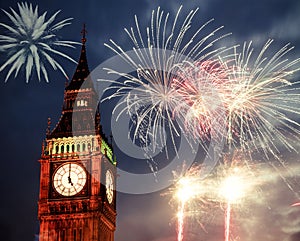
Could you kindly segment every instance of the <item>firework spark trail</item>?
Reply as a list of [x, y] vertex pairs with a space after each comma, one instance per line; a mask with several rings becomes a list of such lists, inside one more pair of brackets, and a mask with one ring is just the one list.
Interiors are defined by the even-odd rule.
[[0, 71], [10, 67], [5, 80], [6, 82], [15, 70], [15, 79], [23, 66], [26, 74], [26, 81], [28, 84], [33, 68], [35, 68], [38, 79], [41, 80], [41, 75], [43, 75], [46, 81], [49, 82], [46, 64], [48, 64], [55, 70], [60, 70], [66, 78], [68, 78], [63, 68], [51, 55], [62, 57], [76, 63], [72, 58], [62, 52], [58, 51], [55, 47], [65, 47], [74, 48], [73, 44], [79, 44], [72, 41], [67, 41], [57, 40], [56, 32], [65, 26], [71, 24], [70, 21], [72, 18], [65, 19], [57, 23], [53, 23], [60, 11], [58, 11], [47, 20], [46, 17], [47, 12], [45, 12], [41, 15], [38, 14], [38, 6], [34, 8], [31, 4], [24, 3], [18, 3], [19, 14], [14, 9], [10, 8], [12, 13], [2, 10], [13, 24], [0, 23], [0, 26], [4, 27], [7, 31], [7, 35], [0, 35], [0, 51], [7, 53], [7, 61], [0, 66]]
[[[135, 127], [134, 138], [138, 139], [141, 125], [146, 118], [149, 125], [145, 128], [145, 136], [151, 136], [154, 138], [153, 143], [153, 150], [159, 142], [166, 143], [166, 131], [159, 130], [167, 130], [171, 134], [171, 138], [173, 145], [176, 151], [175, 138], [180, 135], [180, 130], [172, 114], [175, 107], [183, 103], [180, 97], [172, 86], [179, 68], [195, 60], [203, 61], [213, 58], [227, 49], [224, 47], [213, 49], [215, 43], [229, 34], [218, 34], [223, 27], [216, 28], [208, 34], [203, 36], [202, 32], [213, 20], [207, 22], [194, 31], [192, 29], [192, 21], [198, 9], [193, 10], [181, 21], [180, 15], [182, 7], [180, 7], [172, 24], [169, 19], [169, 13], [165, 14], [160, 8], [153, 10], [150, 25], [146, 30], [146, 37], [144, 37], [139, 24], [137, 16], [135, 16], [135, 27], [125, 30], [130, 39], [134, 44], [133, 50], [134, 54], [130, 55], [126, 52], [116, 43], [112, 39], [109, 44], [104, 44], [117, 54], [134, 70], [135, 74], [124, 73], [116, 69], [105, 69], [111, 74], [115, 74], [126, 79], [121, 83], [116, 81], [112, 81], [112, 85], [104, 91], [114, 91], [114, 93], [101, 101], [117, 97], [126, 97], [115, 107], [114, 112], [119, 111], [120, 115], [127, 112], [130, 116], [136, 105], [143, 106], [138, 113]], [[98, 81], [110, 81], [100, 79]]]
[[185, 216], [187, 205], [193, 202], [194, 199], [196, 199], [200, 192], [204, 191], [205, 190], [202, 186], [201, 188], [201, 184], [199, 181], [199, 177], [200, 168], [198, 167], [191, 167], [187, 175], [182, 176], [180, 173], [179, 177], [174, 171], [174, 178], [177, 179], [175, 191], [175, 199], [178, 206], [177, 219], [177, 239], [178, 241], [182, 241], [184, 237], [184, 232]]
[[183, 239], [184, 223], [184, 217], [185, 205], [185, 201], [183, 200], [181, 200], [179, 206], [179, 208], [177, 216], [178, 222], [177, 220], [178, 224], [178, 228], [177, 241], [182, 241]]
[[236, 205], [242, 203], [246, 197], [247, 193], [253, 191], [257, 186], [259, 182], [258, 180], [252, 181], [254, 173], [252, 169], [249, 169], [249, 166], [245, 166], [244, 161], [241, 160], [241, 153], [237, 153], [229, 163], [226, 159], [225, 162], [225, 166], [221, 166], [218, 175], [221, 175], [218, 189], [219, 190], [220, 200], [225, 205], [224, 222], [224, 240], [229, 241], [231, 234], [231, 221], [232, 211], [233, 205]]
[[230, 241], [230, 230], [231, 214], [231, 204], [228, 200], [227, 204], [225, 218], [225, 241]]
[[291, 205], [293, 207], [300, 206], [300, 202], [296, 203], [295, 203]]
[[178, 185], [176, 195], [178, 202], [177, 224], [177, 239], [178, 241], [182, 241], [183, 239], [184, 223], [185, 213], [185, 209], [187, 202], [191, 199], [194, 194], [193, 192], [196, 191], [194, 187], [195, 186], [190, 186], [192, 185], [190, 177], [184, 177], [180, 179], [179, 178]]
[[[212, 222], [215, 211], [220, 207], [220, 204], [223, 204], [224, 196], [220, 197], [219, 189], [220, 181], [215, 175], [208, 176], [210, 177], [203, 178], [201, 174], [205, 171], [205, 167], [202, 165], [197, 165], [193, 164], [185, 173], [179, 173], [174, 172], [175, 188], [171, 188], [170, 191], [175, 202], [177, 207], [177, 237], [178, 241], [184, 239], [184, 231], [186, 223], [196, 219], [197, 221], [194, 223], [198, 223], [203, 231], [207, 233], [205, 226], [205, 222]], [[224, 174], [222, 171], [222, 175]]]
[[[235, 218], [232, 213], [234, 209], [236, 214], [238, 215], [244, 212], [248, 212], [249, 205], [266, 203], [264, 193], [269, 190], [269, 184], [295, 175], [299, 177], [299, 171], [300, 165], [298, 164], [291, 167], [296, 174], [289, 172], [287, 169], [280, 166], [281, 170], [274, 171], [274, 169], [266, 163], [254, 163], [250, 156], [246, 156], [244, 152], [242, 150], [234, 152], [232, 156], [224, 155], [224, 164], [220, 164], [211, 175], [205, 178], [200, 175], [204, 167], [200, 165], [193, 165], [186, 173], [177, 175], [174, 172], [174, 179], [177, 180], [175, 188], [171, 192], [176, 203], [177, 210], [177, 239], [183, 238], [183, 230], [187, 223], [198, 223], [206, 233], [205, 225], [215, 220], [215, 215], [223, 215], [224, 227], [224, 240], [228, 241], [232, 239], [238, 240], [238, 233], [234, 233], [232, 229], [232, 222]], [[298, 201], [291, 206], [300, 206]], [[189, 193], [193, 193], [192, 197]], [[196, 218], [197, 222], [194, 222]]]

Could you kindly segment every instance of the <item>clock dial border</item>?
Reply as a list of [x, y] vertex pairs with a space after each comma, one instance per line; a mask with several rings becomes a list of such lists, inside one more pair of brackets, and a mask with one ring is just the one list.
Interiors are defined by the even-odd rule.
[[[51, 181], [53, 189], [57, 195], [65, 197], [73, 197], [80, 194], [85, 188], [87, 184], [88, 180], [87, 170], [84, 166], [77, 163], [71, 162], [67, 162], [56, 166], [53, 173]], [[57, 175], [58, 175], [57, 180], [55, 180], [56, 176]], [[76, 188], [72, 186], [77, 185], [77, 188]], [[63, 172], [59, 174], [58, 173], [59, 171]], [[75, 182], [77, 183], [72, 183]]]

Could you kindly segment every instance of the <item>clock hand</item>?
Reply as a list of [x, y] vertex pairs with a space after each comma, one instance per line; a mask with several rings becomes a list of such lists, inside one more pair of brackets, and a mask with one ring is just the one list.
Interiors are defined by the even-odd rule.
[[73, 187], [73, 184], [71, 180], [71, 177], [69, 175], [68, 179], [68, 183], [70, 183]]
[[70, 174], [71, 174], [71, 162], [69, 165], [69, 170], [68, 183], [72, 184], [71, 185], [72, 187], [73, 185]]

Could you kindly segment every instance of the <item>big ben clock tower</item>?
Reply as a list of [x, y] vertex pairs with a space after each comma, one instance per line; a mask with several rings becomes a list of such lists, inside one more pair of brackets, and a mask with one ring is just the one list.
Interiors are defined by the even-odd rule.
[[82, 32], [82, 46], [80, 58], [72, 80], [65, 87], [63, 107], [60, 119], [52, 131], [48, 128], [40, 161], [40, 189], [38, 207], [38, 216], [40, 223], [40, 230], [39, 241], [113, 241], [116, 224], [115, 180], [116, 174], [115, 168], [116, 162], [110, 146], [101, 131], [99, 111], [94, 109], [97, 100], [92, 81], [88, 78], [89, 72], [86, 55], [85, 27]]

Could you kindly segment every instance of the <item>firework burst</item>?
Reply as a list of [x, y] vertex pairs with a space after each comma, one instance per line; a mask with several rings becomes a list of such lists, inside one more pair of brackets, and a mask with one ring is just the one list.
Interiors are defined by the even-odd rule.
[[228, 68], [223, 62], [218, 59], [212, 60], [208, 60], [194, 63], [177, 73], [178, 78], [173, 80], [174, 86], [178, 95], [184, 100], [181, 104], [177, 105], [174, 110], [174, 115], [179, 117], [180, 120], [184, 120], [184, 129], [188, 134], [201, 143], [204, 143], [213, 139], [220, 143], [225, 133], [225, 109], [223, 104], [221, 101], [218, 90], [223, 83], [228, 79]]
[[202, 35], [202, 30], [206, 28], [213, 20], [210, 20], [194, 31], [192, 31], [192, 21], [198, 9], [193, 10], [189, 12], [183, 21], [180, 20], [180, 16], [182, 7], [180, 7], [173, 21], [169, 21], [169, 13], [165, 14], [160, 8], [152, 12], [150, 26], [146, 28], [146, 38], [143, 34], [139, 25], [138, 19], [135, 15], [135, 27], [125, 30], [132, 42], [134, 46], [130, 55], [112, 40], [110, 40], [110, 45], [104, 44], [121, 57], [122, 57], [126, 64], [130, 66], [134, 74], [125, 73], [116, 69], [107, 69], [108, 73], [112, 74], [116, 74], [125, 79], [123, 82], [112, 81], [112, 86], [106, 89], [106, 91], [115, 91], [107, 99], [115, 97], [124, 97], [113, 111], [119, 111], [120, 115], [125, 112], [135, 116], [134, 139], [138, 139], [141, 134], [145, 137], [153, 136], [153, 149], [155, 149], [155, 145], [166, 143], [166, 131], [161, 130], [167, 130], [171, 135], [172, 143], [175, 148], [175, 137], [179, 136], [180, 130], [174, 118], [173, 112], [176, 107], [185, 105], [181, 97], [176, 90], [176, 75], [183, 66], [187, 65], [195, 60], [204, 61], [214, 57], [226, 49], [225, 47], [213, 49], [215, 43], [226, 36], [219, 33], [222, 27], [217, 28], [206, 35]]
[[0, 51], [7, 53], [7, 60], [0, 68], [2, 72], [5, 68], [9, 68], [5, 81], [7, 81], [13, 72], [15, 72], [14, 78], [16, 78], [21, 68], [24, 67], [26, 75], [26, 82], [28, 83], [33, 70], [35, 67], [38, 79], [41, 80], [41, 75], [43, 75], [46, 81], [49, 82], [46, 64], [50, 64], [54, 70], [60, 70], [66, 78], [68, 78], [63, 68], [52, 56], [60, 56], [76, 63], [74, 60], [67, 55], [57, 50], [56, 47], [67, 47], [74, 48], [73, 44], [78, 44], [75, 42], [58, 40], [55, 33], [70, 23], [71, 18], [65, 19], [57, 23], [53, 23], [60, 11], [58, 11], [48, 19], [46, 19], [47, 12], [45, 12], [41, 15], [38, 14], [38, 5], [34, 8], [31, 4], [23, 3], [18, 3], [19, 14], [14, 9], [10, 8], [11, 13], [4, 10], [2, 10], [13, 24], [0, 23], [0, 25], [6, 29], [7, 33], [6, 35], [0, 35]]
[[300, 112], [297, 105], [300, 100], [298, 81], [289, 80], [300, 68], [298, 58], [290, 62], [286, 56], [293, 48], [288, 45], [273, 53], [269, 50], [272, 40], [268, 40], [256, 57], [251, 42], [244, 44], [239, 54], [238, 47], [234, 47], [234, 53], [228, 56], [227, 60], [219, 59], [208, 61], [195, 62], [177, 73], [179, 77], [177, 93], [185, 101], [185, 105], [178, 105], [176, 113], [185, 116], [185, 130], [191, 132], [193, 136], [202, 140], [209, 139], [213, 133], [219, 139], [223, 136], [227, 141], [229, 150], [239, 148], [247, 152], [262, 151], [268, 159], [270, 154], [278, 159], [281, 147], [296, 151], [292, 144], [293, 139], [299, 139], [299, 125], [298, 121]]
[[290, 150], [295, 150], [291, 143], [290, 137], [299, 139], [299, 124], [297, 121], [300, 113], [297, 106], [300, 100], [299, 90], [298, 86], [299, 82], [289, 80], [300, 68], [299, 64], [300, 59], [298, 58], [290, 62], [286, 56], [293, 48], [286, 45], [277, 52], [268, 54], [272, 40], [268, 40], [256, 58], [251, 43], [244, 44], [241, 53], [236, 50], [234, 65], [229, 67], [230, 70], [227, 82], [219, 88], [219, 93], [227, 112], [227, 139], [229, 147], [237, 145], [245, 150], [262, 150], [267, 158], [271, 155], [278, 158], [282, 146]]

